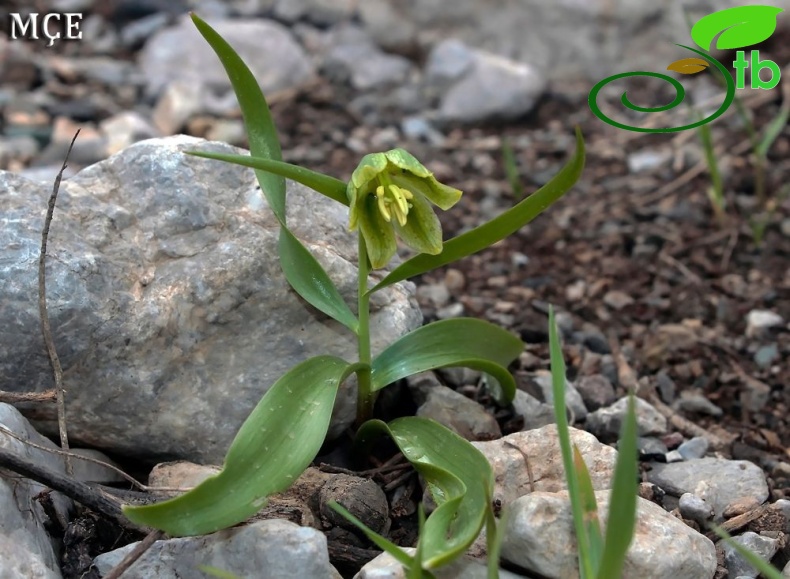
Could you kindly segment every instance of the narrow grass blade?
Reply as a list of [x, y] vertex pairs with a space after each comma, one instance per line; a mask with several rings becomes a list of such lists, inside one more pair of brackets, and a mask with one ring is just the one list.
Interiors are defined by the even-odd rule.
[[298, 364], [274, 383], [242, 425], [228, 451], [222, 470], [185, 494], [157, 504], [142, 506], [125, 505], [122, 510], [128, 519], [138, 524], [162, 530], [173, 536], [186, 536], [210, 533], [242, 522], [262, 508], [271, 494], [287, 489], [306, 468], [317, 454], [325, 438], [339, 385], [355, 367], [335, 356], [319, 356]]
[[632, 392], [628, 400], [628, 407], [618, 446], [618, 456], [610, 496], [603, 556], [598, 574], [599, 579], [621, 576], [627, 553], [635, 532], [638, 488], [638, 465], [636, 403]]
[[[776, 140], [786, 127], [790, 113], [790, 104], [785, 100], [780, 110], [767, 126], [765, 130], [764, 135], [759, 144], [756, 153], [764, 159]], [[784, 98], [790, 97], [789, 95]]]
[[197, 568], [208, 575], [222, 579], [241, 579], [236, 575], [227, 571], [212, 566], [206, 565], [201, 565]]
[[510, 333], [491, 323], [471, 318], [456, 318], [436, 322], [423, 326], [402, 337], [383, 351], [372, 363], [372, 390], [376, 391], [400, 379], [419, 372], [450, 366], [466, 366], [484, 371], [496, 379], [501, 392], [498, 397], [510, 402], [515, 394], [515, 380], [505, 368], [519, 356], [523, 349], [523, 343]]
[[580, 129], [576, 129], [576, 149], [574, 155], [555, 177], [537, 191], [510, 209], [488, 222], [445, 242], [441, 253], [436, 255], [420, 254], [408, 260], [394, 270], [368, 292], [373, 292], [398, 282], [427, 272], [478, 252], [509, 236], [531, 221], [549, 206], [560, 198], [576, 183], [582, 172], [585, 161], [584, 141]]
[[583, 507], [578, 474], [574, 465], [570, 436], [565, 404], [565, 366], [556, 326], [553, 307], [549, 307], [549, 337], [554, 411], [564, 468], [570, 500], [579, 556], [580, 579], [593, 579], [595, 575], [590, 554], [590, 541], [585, 524]]
[[388, 434], [395, 442], [403, 454], [426, 480], [432, 495], [438, 506], [427, 520], [420, 539], [425, 570], [435, 569], [454, 560], [465, 552], [478, 535], [484, 523], [488, 506], [487, 498], [493, 491], [494, 478], [492, 469], [486, 458], [469, 442], [435, 421], [418, 417], [402, 417], [387, 424], [377, 420], [367, 421], [359, 430], [357, 436], [370, 441], [378, 434]]
[[352, 514], [344, 507], [336, 501], [331, 501], [328, 506], [339, 513], [363, 532], [368, 538], [372, 542], [381, 549], [389, 554], [404, 566], [409, 567], [413, 564], [414, 558], [390, 541], [372, 530]]
[[509, 183], [514, 199], [522, 199], [524, 195], [524, 186], [519, 175], [518, 166], [515, 154], [509, 140], [505, 138], [502, 143], [502, 153], [504, 166], [506, 177]]
[[589, 538], [590, 550], [589, 554], [591, 567], [595, 570], [599, 569], [604, 549], [604, 543], [598, 513], [598, 507], [592, 482], [586, 463], [576, 445], [572, 445], [573, 451], [574, 464], [579, 484], [579, 490], [583, 514], [584, 524], [586, 533]]
[[711, 525], [711, 529], [724, 541], [733, 548], [756, 569], [758, 570], [761, 575], [767, 579], [786, 579], [785, 575], [774, 567], [767, 561], [746, 547], [734, 541], [727, 531], [717, 525]]

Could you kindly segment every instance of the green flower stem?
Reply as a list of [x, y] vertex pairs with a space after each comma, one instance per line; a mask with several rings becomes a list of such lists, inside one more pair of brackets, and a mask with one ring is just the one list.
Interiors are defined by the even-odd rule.
[[368, 291], [368, 279], [370, 268], [365, 240], [363, 236], [358, 234], [358, 316], [359, 328], [357, 333], [359, 362], [364, 367], [357, 371], [358, 392], [357, 419], [357, 426], [372, 418], [375, 396], [372, 391], [371, 370], [371, 353], [369, 319], [369, 307], [370, 295]]

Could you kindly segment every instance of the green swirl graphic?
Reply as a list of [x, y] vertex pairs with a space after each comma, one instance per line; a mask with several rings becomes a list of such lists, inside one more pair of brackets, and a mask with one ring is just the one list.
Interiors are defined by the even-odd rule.
[[606, 78], [596, 84], [589, 93], [588, 102], [591, 109], [598, 118], [606, 123], [621, 129], [637, 132], [652, 133], [664, 133], [677, 132], [694, 128], [713, 121], [720, 116], [729, 108], [735, 97], [735, 84], [728, 70], [717, 60], [705, 52], [683, 45], [677, 45], [699, 55], [712, 64], [720, 71], [727, 84], [726, 96], [721, 106], [709, 116], [693, 123], [678, 127], [658, 128], [648, 128], [626, 125], [608, 117], [597, 105], [597, 96], [604, 86], [610, 82], [632, 76], [646, 76], [658, 78], [670, 83], [675, 88], [676, 94], [675, 99], [667, 105], [652, 107], [641, 107], [634, 104], [627, 98], [627, 92], [622, 93], [621, 103], [627, 108], [634, 111], [647, 113], [664, 111], [673, 108], [682, 102], [685, 97], [685, 90], [679, 81], [665, 74], [652, 72], [640, 71], [621, 73]]

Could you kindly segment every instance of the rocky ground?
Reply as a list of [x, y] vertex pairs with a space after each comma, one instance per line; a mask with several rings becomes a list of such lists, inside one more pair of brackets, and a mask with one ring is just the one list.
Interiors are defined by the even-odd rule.
[[[639, 391], [644, 515], [650, 522], [636, 539], [650, 555], [633, 562], [635, 576], [756, 577], [736, 556], [701, 542], [700, 525], [711, 519], [731, 522], [733, 532], [781, 568], [790, 557], [786, 537], [790, 515], [790, 387], [790, 189], [790, 134], [784, 129], [770, 150], [764, 175], [765, 203], [758, 200], [747, 132], [734, 111], [711, 125], [726, 190], [727, 210], [723, 220], [714, 215], [707, 194], [711, 182], [697, 134], [645, 135], [617, 130], [594, 117], [585, 101], [589, 82], [553, 84], [529, 67], [506, 66], [457, 42], [418, 57], [381, 51], [359, 28], [338, 26], [331, 15], [320, 26], [296, 16], [292, 34], [275, 22], [264, 29], [235, 30], [241, 36], [280, 35], [281, 67], [266, 79], [286, 159], [346, 179], [363, 153], [402, 145], [424, 160], [440, 180], [466, 191], [461, 203], [442, 217], [446, 238], [486, 221], [541, 186], [563, 165], [572, 147], [574, 126], [580, 126], [587, 142], [587, 169], [575, 188], [533, 223], [492, 249], [417, 279], [416, 297], [426, 321], [467, 315], [487, 319], [517, 333], [527, 345], [514, 369], [520, 391], [512, 408], [497, 409], [488, 398], [479, 374], [449, 371], [419, 377], [382, 400], [383, 412], [414, 412], [441, 420], [477, 444], [496, 466], [498, 499], [512, 505], [519, 521], [530, 521], [536, 509], [562, 509], [554, 493], [562, 487], [559, 462], [544, 450], [556, 444], [547, 397], [547, 310], [550, 303], [558, 310], [578, 440], [600, 490], [607, 489], [623, 396], [630, 387]], [[243, 146], [246, 140], [235, 104], [220, 80], [194, 84], [181, 25], [168, 12], [123, 13], [124, 3], [108, 3], [90, 15], [94, 41], [62, 44], [56, 53], [35, 45], [3, 42], [1, 168], [50, 184], [76, 127], [81, 129], [68, 175], [121, 150], [129, 162], [142, 163], [127, 147], [140, 139], [182, 133]], [[245, 536], [227, 535], [212, 544], [163, 543], [153, 558], [171, 549], [184, 558], [228, 543], [257, 545], [273, 537], [308, 545], [298, 556], [322, 567], [302, 570], [304, 577], [327, 571], [330, 561], [347, 577], [376, 554], [369, 545], [327, 522], [325, 511], [301, 504], [280, 507], [290, 521], [325, 530], [331, 549], [322, 551], [323, 535], [260, 520]], [[503, 552], [504, 566], [519, 576], [568, 576], [569, 568], [551, 566], [573, 556], [549, 550], [564, 541], [549, 529], [515, 524]], [[385, 469], [371, 471], [395, 540], [407, 547], [414, 541], [414, 504], [422, 495], [415, 476]], [[790, 92], [740, 91], [758, 130], [769, 124]], [[67, 540], [62, 575], [79, 576], [97, 553], [120, 545], [87, 548]], [[153, 458], [135, 463], [107, 442], [125, 430], [109, 428], [81, 439], [109, 451], [128, 468], [144, 472]], [[173, 445], [163, 456], [215, 463], [219, 458]], [[491, 112], [484, 89], [492, 74], [501, 81], [502, 98]], [[24, 347], [3, 369], [33, 373]], [[778, 63], [790, 62], [788, 47], [775, 42], [763, 52]], [[313, 498], [328, 475], [339, 476], [330, 463], [303, 492]], [[21, 418], [9, 410], [2, 423], [19, 434], [27, 431]], [[521, 456], [500, 441], [507, 440], [532, 459], [532, 477], [526, 479]], [[698, 103], [708, 97], [712, 87], [698, 80], [691, 92]], [[66, 359], [80, 360], [80, 344], [62, 344]], [[509, 175], [504, 148], [513, 149], [517, 176]], [[95, 564], [104, 574], [121, 556], [117, 553]], [[691, 565], [687, 576], [668, 566], [674, 561]], [[159, 486], [188, 485], [181, 474]], [[123, 176], [118, 168], [101, 170], [134, 181], [146, 175]], [[553, 552], [543, 560], [529, 559], [529, 552]], [[481, 99], [469, 106], [457, 93]], [[371, 66], [353, 66], [364, 54]], [[101, 200], [113, 209], [122, 200]], [[0, 390], [20, 390], [4, 381]]]

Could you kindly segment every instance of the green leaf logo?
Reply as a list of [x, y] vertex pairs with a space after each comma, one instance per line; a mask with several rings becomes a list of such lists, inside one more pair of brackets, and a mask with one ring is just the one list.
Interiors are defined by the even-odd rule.
[[705, 50], [711, 50], [714, 40], [719, 36], [714, 47], [718, 49], [738, 49], [759, 43], [769, 38], [776, 29], [777, 16], [784, 9], [762, 5], [755, 5], [730, 8], [715, 12], [700, 19], [693, 27], [691, 31], [691, 36], [694, 42]]

